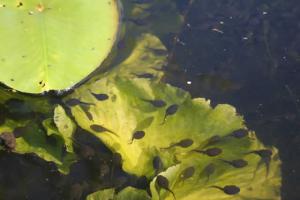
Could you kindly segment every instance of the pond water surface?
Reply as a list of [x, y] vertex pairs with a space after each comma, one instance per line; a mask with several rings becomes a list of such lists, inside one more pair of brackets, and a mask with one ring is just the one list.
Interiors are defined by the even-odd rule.
[[[296, 0], [196, 0], [191, 4], [186, 0], [176, 0], [178, 11], [185, 15], [184, 25], [179, 35], [169, 34], [163, 38], [163, 42], [168, 48], [170, 56], [164, 81], [188, 91], [195, 97], [204, 97], [210, 99], [212, 104], [227, 103], [237, 108], [238, 113], [244, 116], [248, 127], [256, 132], [260, 140], [265, 144], [277, 147], [282, 161], [282, 200], [300, 200], [300, 191], [300, 84], [300, 3]], [[47, 200], [78, 199], [85, 199], [86, 195], [101, 188], [114, 187], [121, 188], [126, 185], [130, 185], [140, 188], [147, 188], [148, 183], [145, 178], [129, 175], [122, 171], [116, 155], [112, 154], [99, 140], [79, 129], [76, 133], [77, 140], [86, 145], [75, 148], [81, 159], [72, 165], [70, 174], [66, 176], [58, 173], [54, 165], [31, 155], [23, 156], [5, 152], [0, 152], [0, 198], [4, 200], [19, 200], [23, 199], [34, 200], [43, 199]], [[87, 159], [89, 151], [97, 152], [93, 159]], [[59, 97], [48, 97], [52, 100], [60, 101]]]

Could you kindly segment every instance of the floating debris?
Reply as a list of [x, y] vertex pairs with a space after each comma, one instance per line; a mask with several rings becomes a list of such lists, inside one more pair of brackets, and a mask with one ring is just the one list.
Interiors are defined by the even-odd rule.
[[13, 133], [7, 132], [5, 132], [1, 134], [0, 137], [0, 144], [4, 146], [7, 150], [11, 151], [15, 149], [16, 145], [16, 139]]

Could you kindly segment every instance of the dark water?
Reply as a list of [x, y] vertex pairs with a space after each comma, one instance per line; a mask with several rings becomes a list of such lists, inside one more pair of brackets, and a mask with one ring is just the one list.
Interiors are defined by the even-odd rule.
[[[226, 103], [234, 105], [241, 114], [245, 117], [248, 127], [256, 131], [259, 138], [267, 145], [273, 145], [278, 148], [282, 162], [282, 176], [283, 180], [282, 193], [282, 200], [300, 200], [300, 72], [300, 5], [298, 0], [271, 0], [195, 0], [186, 17], [186, 25], [179, 37], [181, 42], [176, 45], [174, 57], [168, 71], [167, 81], [191, 92], [194, 97], [200, 96], [211, 99], [213, 104]], [[182, 12], [186, 9], [187, 1], [178, 1], [178, 5]]]
[[[189, 91], [194, 97], [203, 97], [211, 99], [212, 104], [227, 103], [231, 104], [237, 108], [238, 112], [244, 116], [249, 128], [255, 130], [259, 138], [267, 145], [273, 145], [278, 148], [282, 162], [282, 176], [283, 180], [282, 193], [282, 200], [300, 200], [300, 101], [300, 5], [298, 0], [195, 0], [193, 4], [189, 5], [187, 0], [177, 0], [178, 10], [185, 14], [185, 23], [179, 35], [170, 35], [164, 38], [164, 42], [168, 47], [171, 55], [169, 64], [166, 69], [165, 81]], [[101, 188], [112, 187], [121, 188], [125, 185], [130, 185], [142, 188], [147, 188], [147, 181], [142, 177], [134, 177], [122, 172], [118, 159], [97, 140], [82, 130], [77, 130], [76, 136], [84, 145], [75, 149], [80, 157], [79, 161], [72, 166], [70, 175], [66, 176], [59, 174], [52, 163], [48, 163], [32, 155], [23, 156], [2, 152], [0, 156], [0, 181], [1, 189], [0, 194], [4, 194], [0, 199], [8, 200], [37, 199], [53, 200], [72, 199], [85, 199], [86, 195]], [[96, 156], [91, 159], [87, 156], [88, 151], [96, 152]], [[177, 42], [173, 41], [174, 36], [178, 38]]]

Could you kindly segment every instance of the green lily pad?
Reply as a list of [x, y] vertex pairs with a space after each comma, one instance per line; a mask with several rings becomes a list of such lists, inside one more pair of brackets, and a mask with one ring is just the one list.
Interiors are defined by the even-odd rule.
[[40, 93], [50, 90], [63, 90], [71, 87], [86, 77], [99, 66], [108, 55], [116, 39], [118, 30], [120, 14], [117, 1], [113, 0], [85, 0], [61, 1], [57, 0], [49, 1], [32, 0], [26, 1], [21, 1], [2, 0], [0, 7], [0, 40], [2, 48], [0, 48], [0, 74], [0, 81], [12, 88], [23, 92], [32, 93]]

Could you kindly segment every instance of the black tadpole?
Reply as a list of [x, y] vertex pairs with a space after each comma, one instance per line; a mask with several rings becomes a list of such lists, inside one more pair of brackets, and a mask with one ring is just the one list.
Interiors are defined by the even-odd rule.
[[149, 103], [153, 106], [159, 108], [165, 107], [166, 106], [166, 102], [162, 100], [158, 99], [157, 100], [153, 100], [141, 99], [144, 101]]
[[169, 147], [163, 148], [161, 149], [168, 149], [178, 146], [178, 147], [187, 148], [191, 146], [192, 144], [193, 146], [194, 141], [191, 139], [183, 139], [178, 142], [170, 145]]
[[179, 105], [175, 104], [170, 105], [167, 109], [166, 109], [164, 118], [161, 124], [161, 125], [165, 123], [167, 117], [175, 114], [177, 111], [179, 107]]
[[145, 74], [133, 74], [137, 77], [140, 78], [149, 79], [153, 79], [155, 76], [153, 74], [147, 73], [143, 73]]
[[187, 179], [192, 177], [193, 176], [195, 172], [195, 169], [192, 165], [191, 167], [187, 167], [187, 168], [183, 170], [180, 176], [181, 180], [183, 180], [183, 181]]
[[226, 186], [222, 187], [224, 188], [217, 186], [211, 186], [212, 188], [216, 188], [224, 192], [225, 194], [230, 195], [235, 195], [239, 193], [240, 192], [240, 188], [234, 185], [228, 185]]
[[109, 96], [108, 95], [104, 93], [100, 93], [98, 94], [94, 93], [91, 91], [89, 92], [99, 101], [104, 101], [109, 99]]
[[246, 137], [248, 135], [248, 131], [244, 129], [240, 129], [238, 130], [237, 130], [228, 135], [229, 136], [239, 139]]
[[192, 150], [199, 153], [205, 154], [211, 157], [217, 156], [221, 154], [222, 153], [222, 149], [218, 148], [208, 148], [210, 149], [202, 150]]
[[261, 149], [263, 150], [258, 150], [249, 152], [246, 154], [254, 154], [258, 155], [261, 158], [258, 164], [255, 173], [261, 165], [264, 164], [266, 165], [266, 176], [268, 176], [269, 172], [270, 164], [272, 155], [272, 151], [268, 149]]
[[86, 115], [89, 120], [92, 121], [93, 121], [93, 116], [89, 110], [90, 107], [89, 106], [81, 105], [81, 108]]
[[79, 105], [86, 105], [90, 106], [91, 105], [95, 105], [92, 103], [88, 103], [80, 101], [79, 99], [71, 98], [72, 99], [68, 99], [65, 103], [67, 106], [72, 107]]
[[134, 140], [138, 140], [143, 138], [145, 136], [145, 132], [143, 131], [135, 131], [132, 136], [130, 143], [131, 144], [132, 144]]
[[222, 137], [218, 135], [215, 135], [211, 137], [206, 141], [206, 143], [203, 148], [207, 148], [206, 147], [214, 145], [220, 142], [221, 140], [222, 142]]
[[94, 131], [99, 133], [106, 132], [112, 133], [113, 135], [118, 136], [117, 134], [110, 130], [100, 125], [94, 124], [89, 126], [91, 127], [90, 128]]
[[155, 170], [155, 174], [156, 174], [160, 173], [163, 169], [163, 163], [160, 157], [159, 156], [155, 156], [153, 159], [152, 163], [153, 167]]
[[208, 182], [210, 178], [210, 177], [215, 171], [215, 165], [212, 163], [208, 164], [203, 170], [203, 172], [199, 175], [204, 174], [208, 177], [207, 178], [206, 182]]
[[175, 200], [176, 200], [176, 199], [175, 195], [173, 191], [169, 189], [169, 182], [167, 178], [161, 175], [158, 175], [156, 179], [156, 185], [160, 188], [162, 188], [166, 190], [172, 194]]
[[248, 165], [248, 162], [242, 159], [230, 160], [219, 159], [222, 161], [236, 168], [242, 168]]

